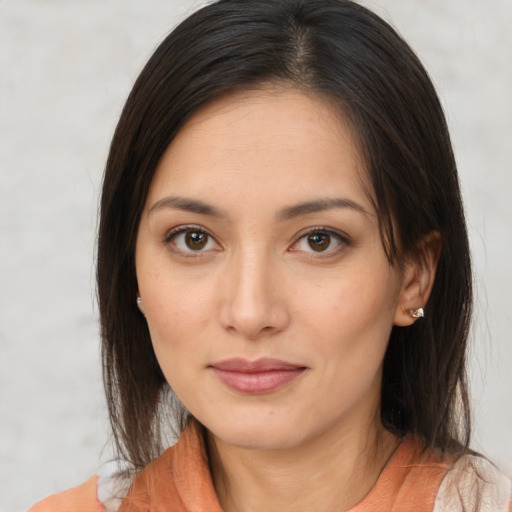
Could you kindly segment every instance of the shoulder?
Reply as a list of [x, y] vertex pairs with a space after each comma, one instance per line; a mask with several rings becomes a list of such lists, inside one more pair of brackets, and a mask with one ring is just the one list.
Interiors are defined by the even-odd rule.
[[62, 492], [50, 496], [37, 503], [26, 512], [117, 512], [122, 502], [122, 496], [125, 495], [130, 484], [130, 480], [122, 476], [117, 462], [110, 462], [102, 465], [98, 473], [82, 484]]
[[151, 504], [158, 502], [166, 504], [159, 509], [165, 510], [168, 504], [178, 504], [175, 509], [186, 509], [182, 506], [184, 499], [191, 510], [221, 510], [210, 505], [217, 503], [210, 478], [207, 460], [201, 432], [201, 426], [196, 422], [190, 421], [177, 442], [136, 474], [128, 463], [118, 460], [114, 460], [103, 465], [97, 475], [91, 478], [83, 484], [63, 492], [51, 496], [34, 505], [28, 512], [118, 512], [120, 508], [126, 504], [137, 510], [149, 510]]
[[512, 510], [512, 480], [500, 471], [486, 458], [476, 455], [464, 455], [457, 460], [446, 474], [439, 488], [437, 495], [433, 512], [460, 512], [464, 511], [475, 512], [508, 512]]
[[98, 499], [97, 494], [99, 476], [95, 475], [84, 483], [80, 485], [59, 493], [54, 494], [39, 502], [29, 509], [28, 512], [103, 512], [106, 510]]

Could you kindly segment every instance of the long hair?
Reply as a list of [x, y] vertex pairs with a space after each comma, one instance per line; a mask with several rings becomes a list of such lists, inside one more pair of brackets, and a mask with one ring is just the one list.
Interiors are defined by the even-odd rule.
[[403, 257], [417, 250], [420, 239], [434, 229], [442, 235], [443, 245], [426, 318], [409, 327], [393, 327], [384, 361], [381, 404], [382, 425], [398, 435], [414, 434], [428, 446], [444, 450], [462, 450], [469, 445], [470, 419], [465, 368], [466, 349], [472, 301], [472, 284], [468, 242], [457, 173], [445, 117], [431, 80], [412, 50], [388, 24], [367, 9], [349, 0], [222, 0], [202, 8], [177, 26], [156, 50], [140, 74], [128, 98], [114, 134], [104, 176], [98, 244], [97, 282], [101, 325], [104, 381], [112, 427], [119, 454], [139, 469], [160, 453], [159, 432], [163, 398], [169, 390], [154, 354], [146, 322], [136, 307], [135, 243], [139, 222], [153, 175], [163, 153], [193, 113], [219, 96], [268, 84], [282, 84], [329, 99], [347, 119], [358, 142], [373, 190], [374, 205], [379, 218], [382, 242], [391, 265], [399, 265]]

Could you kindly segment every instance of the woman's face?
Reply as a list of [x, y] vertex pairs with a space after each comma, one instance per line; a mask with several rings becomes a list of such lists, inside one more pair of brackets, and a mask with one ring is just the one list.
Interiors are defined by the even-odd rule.
[[142, 305], [158, 361], [169, 384], [186, 408], [218, 438], [227, 443], [252, 448], [282, 448], [296, 446], [329, 433], [365, 428], [378, 412], [382, 362], [392, 326], [399, 311], [403, 289], [401, 273], [389, 264], [382, 247], [376, 215], [362, 185], [363, 163], [349, 131], [334, 108], [323, 100], [294, 91], [280, 89], [241, 93], [217, 100], [195, 114], [167, 149], [154, 176], [139, 228], [136, 250], [136, 270]]

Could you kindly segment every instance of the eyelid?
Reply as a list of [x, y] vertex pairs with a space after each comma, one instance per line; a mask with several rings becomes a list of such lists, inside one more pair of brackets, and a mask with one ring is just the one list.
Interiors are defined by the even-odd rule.
[[183, 225], [179, 225], [172, 228], [166, 231], [164, 238], [164, 242], [168, 242], [175, 236], [180, 233], [192, 230], [197, 230], [195, 231], [203, 232], [211, 236], [211, 234], [203, 227], [199, 225], [191, 224], [187, 224]]
[[166, 232], [165, 236], [163, 241], [164, 245], [170, 246], [174, 238], [189, 231], [194, 231], [206, 234], [218, 247], [214, 249], [193, 251], [184, 251], [174, 246], [171, 250], [177, 254], [188, 258], [193, 257], [197, 257], [212, 250], [218, 250], [218, 248], [222, 248], [221, 244], [217, 241], [216, 237], [212, 235], [210, 231], [202, 226], [194, 224], [188, 224], [186, 225], [182, 225], [176, 226]]
[[[307, 251], [308, 257], [317, 258], [327, 258], [336, 255], [346, 247], [351, 246], [351, 241], [348, 235], [336, 229], [322, 226], [315, 226], [317, 227], [307, 228], [299, 232], [294, 238], [291, 248], [306, 236], [318, 233], [326, 234], [339, 240], [341, 247], [339, 246], [333, 249], [328, 249], [325, 251], [316, 252], [312, 250], [311, 252]], [[302, 251], [291, 249], [292, 252], [300, 252]]]

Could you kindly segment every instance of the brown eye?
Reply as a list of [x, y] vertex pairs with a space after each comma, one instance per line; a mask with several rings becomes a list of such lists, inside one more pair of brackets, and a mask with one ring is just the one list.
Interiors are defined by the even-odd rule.
[[221, 245], [217, 243], [213, 235], [210, 234], [199, 226], [178, 226], [166, 235], [165, 243], [173, 252], [184, 257], [197, 257], [204, 255], [211, 254], [222, 250]]
[[195, 251], [203, 249], [207, 245], [208, 241], [208, 236], [206, 233], [197, 231], [189, 231], [185, 233], [185, 243], [187, 247], [191, 250]]
[[329, 248], [331, 242], [331, 238], [329, 234], [323, 233], [313, 233], [307, 236], [309, 237], [307, 239], [309, 247], [314, 250], [312, 251], [320, 252], [324, 251]]
[[298, 238], [292, 245], [289, 250], [292, 252], [298, 252], [307, 254], [311, 257], [324, 258], [334, 257], [342, 252], [343, 249], [351, 245], [350, 241], [346, 235], [327, 228], [319, 227], [311, 230]]

